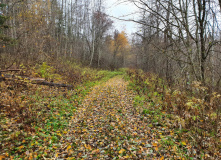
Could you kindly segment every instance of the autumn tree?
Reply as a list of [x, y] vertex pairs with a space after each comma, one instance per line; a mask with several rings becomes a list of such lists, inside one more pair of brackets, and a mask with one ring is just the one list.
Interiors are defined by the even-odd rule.
[[[82, 0], [70, 1], [64, 0], [60, 1], [56, 0], [39, 0], [41, 1], [29, 0], [24, 1], [16, 0], [4, 1], [7, 5], [7, 7], [4, 11], [6, 16], [11, 18], [6, 20], [6, 24], [11, 26], [5, 33], [8, 37], [12, 37], [17, 40], [17, 44], [13, 46], [5, 48], [5, 52], [18, 64], [23, 63], [22, 61], [29, 62], [43, 61], [47, 60], [52, 62], [57, 59], [77, 60], [87, 65], [95, 67], [107, 67], [112, 60], [106, 58], [108, 54], [108, 45], [106, 48], [106, 36], [111, 33], [109, 32], [112, 26], [113, 21], [108, 16], [105, 11], [105, 0]], [[15, 58], [17, 57], [24, 57], [22, 58]]]
[[120, 67], [125, 66], [126, 60], [126, 55], [130, 46], [125, 32], [123, 30], [120, 34], [119, 31], [115, 30], [113, 39], [112, 39], [111, 43], [110, 48], [112, 52], [113, 58], [112, 56], [111, 69], [112, 69]]

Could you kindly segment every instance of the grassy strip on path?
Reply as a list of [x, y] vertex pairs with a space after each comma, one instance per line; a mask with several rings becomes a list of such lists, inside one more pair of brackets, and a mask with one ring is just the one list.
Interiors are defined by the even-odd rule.
[[[19, 126], [20, 131], [14, 128], [6, 129], [8, 124], [12, 122], [12, 118], [8, 122], [6, 118], [1, 119], [4, 123], [4, 129], [6, 140], [4, 144], [6, 147], [5, 152], [14, 159], [31, 159], [35, 158], [40, 159], [44, 158], [71, 159], [161, 159], [215, 159], [219, 157], [219, 153], [214, 147], [214, 153], [206, 152], [201, 146], [197, 146], [191, 132], [183, 127], [184, 121], [178, 116], [165, 112], [163, 105], [162, 96], [158, 93], [147, 88], [139, 88], [140, 86], [132, 81], [127, 82], [120, 76], [115, 76], [124, 72], [109, 72], [104, 78], [98, 81], [86, 83], [73, 91], [58, 91], [38, 89], [36, 94], [32, 97], [28, 99], [30, 111], [38, 115], [31, 122], [31, 127], [27, 129], [27, 124], [30, 122], [26, 122]], [[148, 95], [144, 94], [143, 90], [147, 91]], [[140, 92], [136, 92], [137, 88]]]
[[[119, 71], [114, 72], [104, 71], [99, 71], [101, 79], [94, 81], [88, 81], [80, 85], [73, 90], [60, 89], [34, 85], [30, 84], [24, 85], [28, 87], [23, 89], [23, 85], [19, 86], [19, 91], [8, 90], [8, 88], [12, 86], [12, 84], [5, 84], [5, 82], [1, 82], [1, 92], [6, 101], [0, 100], [4, 105], [1, 109], [0, 124], [1, 122], [0, 131], [0, 139], [1, 143], [0, 148], [0, 156], [15, 159], [42, 159], [43, 157], [47, 157], [51, 158], [56, 156], [57, 149], [64, 140], [64, 138], [68, 131], [71, 119], [81, 103], [83, 99], [90, 91], [94, 86], [102, 83], [115, 76], [124, 73]], [[13, 111], [13, 106], [18, 105], [18, 109]]]
[[115, 77], [103, 84], [95, 86], [91, 92], [85, 98], [80, 108], [75, 113], [72, 118], [73, 119], [69, 126], [66, 138], [62, 146], [59, 147], [63, 148], [58, 150], [56, 157], [63, 158], [82, 159], [134, 159], [163, 158], [162, 152], [158, 152], [158, 148], [160, 145], [156, 136], [156, 130], [152, 130], [149, 122], [147, 119], [143, 119], [143, 108], [139, 105], [135, 107], [134, 104], [134, 96], [133, 92], [128, 92], [127, 87], [128, 83], [123, 80], [122, 77]]

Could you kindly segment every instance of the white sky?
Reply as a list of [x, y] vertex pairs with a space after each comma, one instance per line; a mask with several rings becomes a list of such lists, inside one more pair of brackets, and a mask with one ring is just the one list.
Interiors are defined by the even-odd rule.
[[[136, 6], [133, 5], [125, 2], [124, 3], [120, 3], [121, 0], [106, 0], [107, 5], [106, 8], [107, 14], [114, 17], [125, 19], [131, 19], [136, 18], [136, 16], [135, 14], [137, 10]], [[130, 34], [136, 31], [136, 27], [137, 25], [133, 22], [123, 21], [117, 20], [113, 18], [110, 19], [114, 20], [114, 24], [113, 24], [115, 28], [121, 32], [121, 31], [125, 31], [126, 33]], [[129, 15], [131, 16], [126, 16]]]

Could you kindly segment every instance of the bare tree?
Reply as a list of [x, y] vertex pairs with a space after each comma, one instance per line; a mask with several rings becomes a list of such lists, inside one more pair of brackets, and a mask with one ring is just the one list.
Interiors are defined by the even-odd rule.
[[[179, 79], [188, 75], [190, 81], [195, 80], [199, 80], [206, 84], [208, 77], [206, 75], [211, 75], [211, 72], [208, 74], [208, 67], [211, 62], [209, 58], [212, 53], [212, 48], [216, 47], [219, 43], [219, 39], [213, 39], [209, 38], [212, 30], [219, 33], [218, 21], [213, 21], [216, 19], [215, 2], [203, 0], [183, 0], [177, 1], [171, 0], [167, 1], [163, 0], [156, 0], [154, 4], [150, 1], [140, 0], [129, 0], [143, 12], [140, 20], [132, 20], [137, 23], [141, 24], [142, 32], [137, 32], [137, 35], [141, 36], [143, 44], [144, 50], [149, 52], [147, 54], [148, 59], [152, 59], [150, 51], [155, 53], [151, 54], [158, 58], [151, 63], [155, 62], [155, 68], [159, 68], [157, 72], [161, 73], [163, 70], [166, 77], [171, 80], [171, 77]], [[152, 64], [146, 63], [148, 64], [147, 69]], [[218, 74], [216, 78], [218, 81]], [[162, 41], [159, 39], [165, 39]]]

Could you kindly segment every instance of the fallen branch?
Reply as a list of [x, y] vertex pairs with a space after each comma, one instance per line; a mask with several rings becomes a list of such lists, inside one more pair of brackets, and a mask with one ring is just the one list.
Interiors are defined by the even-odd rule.
[[2, 72], [9, 72], [12, 71], [10, 72], [15, 71], [17, 72], [22, 70], [20, 69], [9, 69], [5, 70], [0, 70], [0, 74]]
[[70, 89], [74, 87], [75, 86], [61, 83], [57, 83], [45, 81], [45, 79], [41, 78], [34, 78], [22, 76], [18, 76], [7, 74], [1, 74], [0, 77], [0, 82], [3, 81], [8, 80], [6, 79], [14, 80], [18, 79], [22, 80], [21, 79], [30, 81], [30, 83], [40, 85], [52, 86], [57, 87], [66, 87]]
[[31, 83], [33, 84], [44, 85], [58, 87], [62, 87], [73, 88], [73, 86], [71, 85], [56, 83], [44, 81], [32, 81], [31, 79]]

